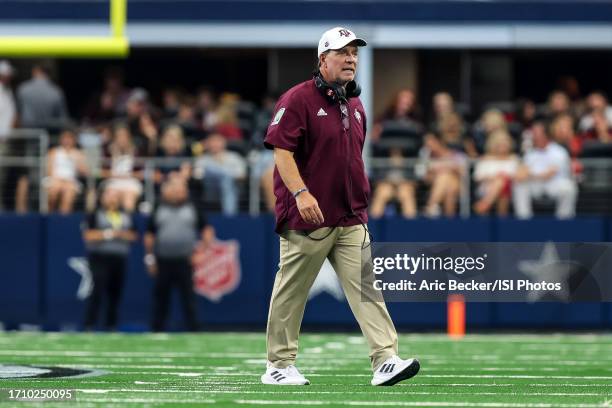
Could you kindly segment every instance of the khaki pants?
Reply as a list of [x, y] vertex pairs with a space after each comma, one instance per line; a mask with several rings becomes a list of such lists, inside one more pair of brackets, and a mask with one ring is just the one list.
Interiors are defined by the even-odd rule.
[[[337, 227], [324, 239], [320, 241], [314, 240], [297, 231], [290, 230], [283, 233], [280, 239], [280, 262], [271, 297], [267, 328], [267, 351], [268, 359], [276, 368], [284, 368], [295, 363], [298, 347], [299, 332], [309, 291], [325, 259], [328, 258], [338, 276], [350, 306], [369, 345], [371, 362], [373, 370], [377, 368], [390, 356], [397, 354], [397, 336], [395, 328], [380, 294], [362, 293], [362, 259], [370, 260], [369, 236], [362, 225], [347, 227]], [[309, 235], [314, 238], [325, 237], [330, 231], [329, 227], [318, 229]], [[362, 251], [363, 238], [368, 248]]]

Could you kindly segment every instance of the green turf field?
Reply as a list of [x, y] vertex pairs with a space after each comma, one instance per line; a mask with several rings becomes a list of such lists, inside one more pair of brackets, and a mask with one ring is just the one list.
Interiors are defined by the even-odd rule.
[[144, 334], [44, 334], [0, 333], [0, 364], [9, 365], [65, 366], [94, 368], [109, 372], [102, 376], [65, 379], [0, 379], [0, 388], [68, 388], [76, 390], [77, 401], [60, 403], [0, 402], [0, 407], [58, 407], [227, 406], [326, 406], [500, 407], [612, 407], [612, 335], [475, 335], [456, 341], [441, 335], [402, 335], [400, 341], [401, 356], [418, 356], [423, 367], [417, 377], [392, 387], [372, 387], [366, 347], [362, 338], [354, 334], [304, 334], [301, 338], [298, 366], [313, 385], [300, 387], [263, 386], [258, 382], [265, 363], [265, 338], [261, 333], [228, 333], [188, 335]]

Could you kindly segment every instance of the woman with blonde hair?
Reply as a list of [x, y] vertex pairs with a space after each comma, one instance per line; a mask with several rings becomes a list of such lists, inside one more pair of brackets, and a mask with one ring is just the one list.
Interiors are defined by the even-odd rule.
[[239, 97], [237, 94], [225, 93], [220, 98], [220, 102], [216, 112], [216, 120], [215, 131], [229, 140], [242, 140], [244, 136], [242, 131], [239, 125], [239, 121], [237, 112]]
[[498, 129], [489, 135], [485, 145], [485, 155], [479, 159], [475, 167], [473, 178], [478, 184], [477, 194], [481, 197], [474, 205], [474, 210], [478, 215], [483, 215], [489, 212], [494, 205], [496, 205], [497, 214], [503, 216], [508, 214], [512, 188], [512, 181], [520, 163], [519, 159], [513, 152], [513, 140], [506, 130]]
[[47, 159], [47, 176], [44, 182], [47, 188], [48, 198], [48, 205], [49, 211], [54, 211], [59, 210], [60, 213], [67, 214], [72, 211], [75, 199], [82, 189], [82, 185], [78, 180], [78, 175], [88, 175], [88, 168], [85, 156], [77, 144], [75, 131], [71, 129], [64, 129], [60, 136], [59, 145], [48, 152]]
[[429, 195], [424, 213], [428, 217], [435, 218], [440, 216], [442, 212], [447, 217], [455, 217], [457, 210], [457, 205], [462, 188], [462, 181], [467, 169], [467, 162], [465, 154], [455, 149], [450, 148], [441, 137], [433, 133], [428, 133], [424, 138], [425, 143], [421, 153], [421, 157], [423, 162], [424, 174], [424, 181], [431, 186]]
[[109, 190], [117, 191], [122, 208], [126, 211], [130, 213], [134, 211], [138, 200], [143, 190], [142, 184], [143, 172], [141, 168], [137, 166], [137, 161], [138, 153], [128, 126], [124, 124], [119, 124], [114, 128], [112, 141], [106, 148], [106, 157], [108, 161], [108, 165], [103, 169], [102, 173], [103, 177], [107, 179], [105, 183], [105, 188]]
[[494, 132], [500, 130], [507, 130], [507, 123], [505, 118], [503, 114], [500, 110], [496, 109], [489, 109], [482, 114], [481, 121], [482, 125], [485, 132], [488, 136]]

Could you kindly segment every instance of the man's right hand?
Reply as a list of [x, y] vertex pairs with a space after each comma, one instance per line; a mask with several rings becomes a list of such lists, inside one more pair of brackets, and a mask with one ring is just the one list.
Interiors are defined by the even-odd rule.
[[324, 218], [317, 201], [311, 193], [305, 190], [296, 197], [296, 204], [302, 218], [305, 222], [318, 225], [324, 223]]

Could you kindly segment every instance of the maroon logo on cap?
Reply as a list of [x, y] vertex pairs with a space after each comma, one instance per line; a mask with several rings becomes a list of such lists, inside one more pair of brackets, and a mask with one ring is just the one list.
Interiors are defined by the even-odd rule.
[[329, 42], [327, 40], [324, 44], [324, 47], [328, 47], [329, 46]]
[[339, 34], [342, 38], [343, 36], [346, 37], [350, 37], [351, 35], [351, 34], [348, 30], [344, 29], [340, 29], [342, 30], [339, 30]]

